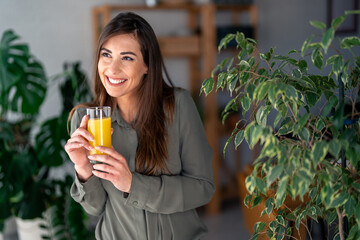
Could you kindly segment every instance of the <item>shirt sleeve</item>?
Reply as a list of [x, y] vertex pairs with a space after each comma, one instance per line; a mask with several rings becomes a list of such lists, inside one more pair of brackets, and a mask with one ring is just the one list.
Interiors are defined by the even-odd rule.
[[143, 209], [151, 212], [168, 214], [178, 212], [182, 212], [202, 206], [210, 201], [215, 191], [215, 186], [213, 181], [212, 158], [212, 151], [208, 143], [202, 123], [195, 105], [191, 96], [186, 90], [179, 94], [176, 109], [179, 119], [179, 132], [180, 144], [179, 151], [182, 167], [181, 174], [175, 175], [148, 176], [134, 172], [132, 181], [131, 190], [126, 203], [135, 207]]
[[[80, 203], [86, 212], [90, 214], [95, 216], [99, 216], [104, 210], [105, 203], [106, 201], [107, 195], [105, 191], [99, 178], [93, 176], [89, 178], [86, 182], [80, 182], [75, 171], [75, 178], [74, 182], [71, 187], [70, 192], [71, 196], [76, 202]], [[85, 113], [85, 109], [79, 109], [75, 111], [73, 116], [71, 120], [71, 135], [80, 125], [81, 120]]]

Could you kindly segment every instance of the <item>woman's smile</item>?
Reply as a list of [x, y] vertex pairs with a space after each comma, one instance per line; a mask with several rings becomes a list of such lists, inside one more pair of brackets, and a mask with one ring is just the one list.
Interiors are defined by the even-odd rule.
[[108, 76], [106, 76], [107, 80], [108, 80], [109, 84], [116, 87], [116, 86], [120, 86], [124, 84], [127, 80], [128, 79], [120, 78], [112, 78]]

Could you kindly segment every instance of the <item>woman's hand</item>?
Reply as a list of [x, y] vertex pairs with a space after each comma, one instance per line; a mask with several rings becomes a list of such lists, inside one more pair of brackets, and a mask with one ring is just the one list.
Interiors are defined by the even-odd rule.
[[82, 119], [79, 128], [72, 134], [70, 139], [67, 142], [65, 146], [65, 150], [69, 156], [71, 160], [76, 166], [74, 166], [80, 180], [85, 181], [89, 179], [92, 175], [92, 164], [90, 163], [88, 158], [89, 152], [92, 148], [88, 141], [93, 141], [94, 139], [92, 135], [87, 131], [87, 127], [88, 117], [86, 114]]
[[113, 148], [109, 148], [101, 146], [94, 147], [99, 151], [108, 154], [106, 155], [89, 155], [88, 158], [101, 163], [93, 166], [94, 169], [93, 174], [98, 177], [112, 182], [115, 187], [121, 191], [129, 193], [130, 191], [132, 178], [132, 174], [128, 166], [126, 159]]

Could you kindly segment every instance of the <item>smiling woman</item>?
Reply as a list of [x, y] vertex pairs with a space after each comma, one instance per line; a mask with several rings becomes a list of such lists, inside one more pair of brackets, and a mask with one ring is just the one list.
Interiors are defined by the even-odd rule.
[[144, 62], [139, 43], [133, 34], [122, 34], [113, 37], [106, 41], [101, 49], [98, 64], [98, 71], [103, 85], [109, 95], [115, 99], [122, 112], [124, 118], [127, 122], [131, 122], [135, 118], [137, 110], [137, 101], [136, 92], [148, 69], [148, 68]]
[[[90, 214], [100, 216], [95, 235], [97, 239], [201, 239], [207, 231], [206, 227], [199, 218], [195, 209], [209, 202], [215, 190], [212, 171], [212, 152], [207, 140], [197, 109], [190, 95], [186, 90], [173, 87], [164, 65], [157, 39], [151, 26], [141, 17], [133, 13], [121, 13], [106, 26], [99, 39], [95, 61], [97, 65], [94, 69], [94, 101], [74, 108], [70, 113], [72, 135], [65, 146], [66, 151], [73, 162], [76, 174], [75, 181], [71, 189], [71, 195]], [[112, 148], [96, 147], [96, 149], [107, 155], [88, 155], [92, 148], [89, 142], [93, 137], [86, 129], [88, 121], [85, 111], [86, 106], [112, 106]], [[89, 160], [97, 162], [93, 166]]]

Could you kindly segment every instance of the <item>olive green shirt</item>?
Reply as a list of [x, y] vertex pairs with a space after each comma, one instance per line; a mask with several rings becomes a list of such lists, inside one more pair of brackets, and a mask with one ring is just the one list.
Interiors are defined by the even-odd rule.
[[[171, 240], [186, 240], [201, 239], [207, 231], [206, 227], [201, 221], [195, 209], [209, 202], [215, 190], [212, 167], [212, 152], [207, 140], [203, 126], [195, 105], [189, 93], [182, 89], [175, 89], [175, 113], [173, 121], [168, 127], [168, 133], [167, 144], [169, 157], [167, 166], [172, 175], [149, 176], [141, 174], [135, 171], [135, 158], [138, 141], [137, 133], [121, 116], [117, 108], [112, 112], [112, 127], [114, 131], [112, 137], [112, 144], [115, 149], [126, 158], [130, 169], [133, 174], [130, 193], [128, 195], [115, 188], [111, 182], [92, 176], [86, 183], [81, 183], [77, 177], [71, 189], [71, 195], [75, 201], [79, 202], [88, 213], [100, 217], [95, 234], [97, 239], [110, 240]], [[71, 133], [79, 127], [81, 119], [86, 112], [84, 108], [80, 108], [74, 113], [71, 123]]]

